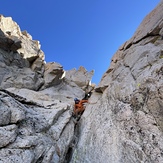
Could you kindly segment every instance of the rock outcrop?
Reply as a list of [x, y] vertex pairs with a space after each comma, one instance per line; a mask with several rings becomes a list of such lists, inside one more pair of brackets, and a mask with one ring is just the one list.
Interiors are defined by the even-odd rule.
[[[139, 163], [163, 163], [163, 59], [163, 0], [142, 22], [132, 38], [121, 46], [113, 57], [109, 68], [104, 74], [98, 86], [94, 88], [90, 81], [94, 72], [88, 72], [82, 65], [78, 70], [74, 69], [67, 71], [58, 63], [45, 63], [44, 58], [44, 54], [38, 41], [34, 41], [30, 35], [25, 31], [22, 32], [19, 27], [11, 18], [7, 18], [0, 16], [0, 112], [0, 163], [70, 163]], [[93, 91], [84, 113], [78, 122], [72, 117], [73, 105], [73, 99], [76, 97], [80, 99], [84, 97], [85, 93]]]
[[148, 14], [142, 22], [132, 38], [121, 46], [113, 57], [110, 67], [105, 73], [96, 89], [96, 93], [93, 93], [90, 99], [90, 103], [97, 103], [88, 105], [79, 123], [78, 130], [78, 135], [80, 135], [76, 147], [73, 152], [71, 162], [81, 163], [88, 163], [92, 162], [97, 163], [146, 163], [159, 163], [163, 162], [163, 32], [163, 2], [161, 2], [149, 15]]
[[[60, 64], [55, 62], [45, 63], [43, 51], [40, 49], [40, 45], [38, 41], [32, 40], [32, 37], [25, 31], [21, 31], [18, 25], [9, 17], [5, 18], [2, 14], [0, 17], [0, 115], [1, 113], [0, 122], [0, 163], [12, 163], [16, 162], [23, 163], [37, 162], [52, 163], [63, 162], [66, 160], [68, 148], [73, 145], [75, 128], [75, 122], [72, 117], [73, 105], [73, 101], [74, 97], [81, 98], [85, 97], [85, 92], [92, 90], [93, 88], [90, 84], [90, 82], [94, 71], [88, 72], [82, 67], [78, 70], [68, 71], [66, 72]], [[77, 75], [74, 79], [72, 72]], [[82, 77], [82, 81], [78, 82], [80, 77]]]

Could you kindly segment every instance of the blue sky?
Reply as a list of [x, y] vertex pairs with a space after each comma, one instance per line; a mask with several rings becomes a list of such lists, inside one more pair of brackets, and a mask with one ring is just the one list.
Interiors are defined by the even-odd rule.
[[32, 36], [34, 40], [39, 40], [41, 44], [41, 48], [44, 52], [46, 62], [57, 62], [61, 64], [66, 71], [74, 68], [78, 69], [80, 66], [84, 66], [88, 71], [95, 70], [95, 73], [92, 82], [98, 84], [102, 76], [109, 66], [112, 57], [119, 47], [126, 41], [131, 38], [133, 34], [143, 19], [150, 11], [156, 7], [160, 0], [88, 0], [30, 0], [26, 1], [20, 0], [2, 0], [0, 6], [0, 13], [7, 17], [8, 16], [12, 17], [15, 22], [16, 20], [22, 31], [27, 30]]

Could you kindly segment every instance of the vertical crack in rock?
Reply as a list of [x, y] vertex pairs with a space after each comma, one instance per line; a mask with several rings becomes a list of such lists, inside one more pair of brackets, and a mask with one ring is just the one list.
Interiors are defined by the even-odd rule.
[[70, 163], [75, 149], [77, 145], [79, 136], [80, 136], [79, 129], [80, 126], [79, 121], [77, 123], [75, 122], [76, 123], [74, 127], [74, 133], [73, 138], [67, 151], [67, 153], [65, 157], [64, 163]]

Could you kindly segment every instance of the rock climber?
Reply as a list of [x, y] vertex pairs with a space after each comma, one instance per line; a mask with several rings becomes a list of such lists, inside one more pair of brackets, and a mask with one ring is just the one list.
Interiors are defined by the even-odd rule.
[[74, 100], [75, 103], [73, 113], [74, 117], [78, 117], [77, 116], [82, 114], [84, 112], [85, 108], [84, 104], [89, 102], [88, 101], [88, 100], [83, 99], [81, 100], [80, 100], [76, 98]]
[[89, 103], [88, 100], [91, 96], [92, 94], [91, 90], [90, 92], [86, 93], [85, 92], [85, 97], [81, 100], [80, 100], [76, 98], [74, 100], [75, 103], [73, 113], [73, 117], [76, 118], [77, 116], [77, 118], [81, 116], [85, 109], [85, 103]]

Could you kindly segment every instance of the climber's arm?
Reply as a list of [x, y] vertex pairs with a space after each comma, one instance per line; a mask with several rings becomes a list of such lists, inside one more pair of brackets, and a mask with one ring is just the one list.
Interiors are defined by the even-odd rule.
[[79, 103], [81, 104], [86, 103], [89, 101], [87, 100], [81, 100]]

